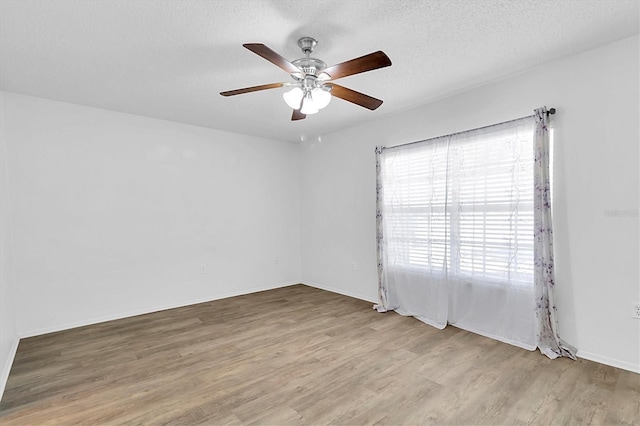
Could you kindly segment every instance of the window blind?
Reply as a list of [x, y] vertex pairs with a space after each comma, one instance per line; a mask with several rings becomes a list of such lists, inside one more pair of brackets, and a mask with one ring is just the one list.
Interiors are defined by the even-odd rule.
[[499, 127], [457, 138], [453, 141], [448, 137], [396, 151], [382, 158], [382, 181], [384, 192], [385, 227], [389, 230], [386, 240], [389, 267], [437, 272], [462, 278], [468, 277], [487, 284], [506, 282], [511, 284], [530, 285], [533, 281], [533, 130], [515, 132]]

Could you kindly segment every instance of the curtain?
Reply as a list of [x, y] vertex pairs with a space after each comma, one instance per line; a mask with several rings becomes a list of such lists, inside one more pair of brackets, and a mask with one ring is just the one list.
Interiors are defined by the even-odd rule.
[[[428, 145], [416, 144], [407, 146], [403, 149], [389, 149], [379, 150], [378, 159], [379, 184], [378, 195], [378, 219], [379, 272], [381, 302], [378, 311], [395, 310], [402, 315], [411, 315], [435, 327], [442, 328], [446, 327], [448, 307], [447, 266], [445, 259], [446, 240], [434, 236], [442, 233], [446, 223], [444, 210], [446, 194], [442, 191], [428, 191], [419, 178], [436, 189], [444, 188], [443, 172], [447, 169], [446, 159], [448, 139], [440, 139]], [[432, 231], [433, 238], [424, 238], [424, 231]]]
[[[541, 341], [557, 343], [540, 343], [543, 352], [552, 347], [553, 353], [565, 355], [559, 348], [570, 348], [559, 343], [553, 300], [553, 280], [550, 211], [547, 207], [546, 237], [539, 230], [539, 201], [540, 194], [538, 180], [542, 176], [538, 158], [544, 154], [538, 147], [546, 137], [546, 189], [546, 204], [549, 208], [548, 134], [538, 133], [537, 115], [489, 127], [400, 146], [376, 149], [377, 193], [377, 236], [380, 303], [374, 307], [379, 311], [394, 310], [403, 315], [411, 315], [428, 324], [442, 329], [448, 324], [531, 350], [535, 349]], [[546, 109], [539, 113], [546, 118]], [[538, 276], [544, 269], [546, 277]]]
[[560, 338], [558, 330], [557, 313], [554, 291], [555, 282], [554, 269], [553, 234], [551, 210], [549, 127], [548, 113], [546, 108], [535, 109], [534, 118], [535, 125], [534, 142], [535, 161], [534, 168], [534, 254], [535, 258], [534, 267], [534, 283], [536, 303], [536, 334], [539, 350], [552, 359], [562, 356], [575, 359], [576, 349], [566, 343]]

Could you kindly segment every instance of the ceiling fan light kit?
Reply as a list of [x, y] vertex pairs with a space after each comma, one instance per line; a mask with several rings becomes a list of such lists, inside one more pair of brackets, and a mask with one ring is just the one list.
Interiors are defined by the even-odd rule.
[[293, 109], [298, 109], [300, 106], [305, 93], [303, 91], [300, 87], [296, 86], [291, 89], [291, 90], [284, 93], [283, 98], [289, 107]]
[[334, 83], [331, 81], [347, 76], [386, 67], [391, 65], [390, 59], [381, 51], [376, 52], [329, 67], [321, 60], [310, 56], [318, 42], [310, 37], [302, 37], [297, 42], [305, 57], [290, 62], [263, 44], [256, 43], [244, 44], [243, 46], [291, 74], [292, 82], [267, 84], [228, 91], [219, 93], [223, 96], [230, 96], [262, 90], [283, 87], [291, 88], [283, 94], [283, 98], [287, 105], [293, 109], [292, 121], [302, 120], [308, 115], [314, 114], [328, 105], [334, 96], [371, 110], [378, 108], [383, 101]]

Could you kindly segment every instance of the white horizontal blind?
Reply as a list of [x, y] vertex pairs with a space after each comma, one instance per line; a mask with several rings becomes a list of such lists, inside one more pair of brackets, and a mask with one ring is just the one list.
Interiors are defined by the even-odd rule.
[[449, 232], [446, 210], [446, 186], [447, 154], [446, 145], [441, 150], [425, 146], [424, 149], [400, 151], [395, 156], [386, 156], [383, 165], [384, 174], [385, 200], [385, 216], [386, 228], [392, 231], [388, 234], [387, 241], [388, 257], [392, 267], [412, 268], [444, 271], [446, 265], [447, 241]]
[[446, 271], [450, 274], [485, 279], [487, 283], [512, 282], [527, 285], [533, 282], [533, 131], [513, 135], [497, 129], [478, 136], [470, 135], [454, 141], [443, 138], [383, 156], [383, 173], [385, 222], [389, 267]]
[[459, 238], [459, 246], [452, 249], [459, 250], [459, 261], [453, 268], [455, 272], [468, 277], [484, 278], [488, 282], [508, 282], [512, 284], [532, 285], [533, 281], [533, 132], [521, 134], [510, 134], [506, 132], [490, 133], [458, 144], [449, 159], [459, 165], [458, 175], [459, 190], [454, 193], [458, 214], [451, 217], [459, 223]]

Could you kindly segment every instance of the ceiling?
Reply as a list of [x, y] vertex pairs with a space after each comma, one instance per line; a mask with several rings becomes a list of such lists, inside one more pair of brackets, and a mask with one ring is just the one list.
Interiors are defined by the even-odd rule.
[[[72, 0], [62, 1], [4, 0], [0, 2], [0, 90], [8, 91], [234, 132], [293, 142], [310, 139], [422, 104], [519, 72], [530, 67], [639, 33], [639, 0], [403, 0], [327, 1], [277, 0], [184, 1], [172, 0]], [[320, 41], [312, 55], [332, 65], [382, 49], [391, 59], [393, 66], [339, 80], [339, 84], [384, 100], [384, 104], [374, 112], [335, 98], [326, 109], [301, 121], [290, 122], [291, 112], [281, 97], [283, 88], [224, 98], [218, 92], [261, 84], [290, 81], [287, 73], [241, 46], [245, 43], [263, 43], [290, 60], [303, 56], [296, 43], [301, 36], [311, 36]]]

